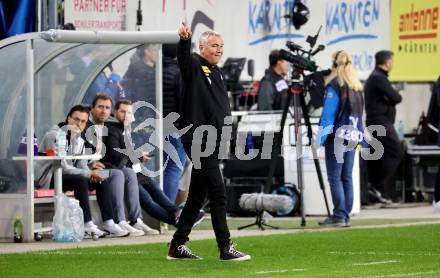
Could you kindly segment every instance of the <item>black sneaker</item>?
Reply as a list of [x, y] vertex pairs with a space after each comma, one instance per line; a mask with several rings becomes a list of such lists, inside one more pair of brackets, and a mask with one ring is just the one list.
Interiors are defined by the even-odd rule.
[[168, 260], [201, 260], [202, 258], [193, 254], [191, 250], [185, 245], [181, 245], [175, 246], [170, 245], [170, 248], [167, 257]]
[[235, 249], [235, 244], [231, 241], [226, 247], [220, 248], [220, 260], [223, 261], [241, 261], [250, 260], [251, 256], [239, 251]]
[[392, 200], [383, 195], [382, 193], [374, 188], [370, 188], [368, 191], [368, 194], [375, 200], [380, 203], [388, 205], [392, 204]]

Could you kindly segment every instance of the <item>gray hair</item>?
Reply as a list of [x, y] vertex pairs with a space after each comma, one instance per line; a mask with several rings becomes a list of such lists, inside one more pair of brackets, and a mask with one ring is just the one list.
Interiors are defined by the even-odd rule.
[[221, 36], [218, 32], [212, 31], [206, 31], [202, 33], [199, 38], [199, 45], [203, 45], [207, 43], [210, 36], [214, 36], [221, 37]]

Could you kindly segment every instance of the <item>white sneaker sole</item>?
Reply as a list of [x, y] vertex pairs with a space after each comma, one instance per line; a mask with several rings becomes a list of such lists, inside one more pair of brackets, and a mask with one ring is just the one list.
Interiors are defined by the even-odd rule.
[[102, 238], [106, 237], [106, 234], [105, 233], [101, 234], [94, 233], [92, 232], [93, 233], [89, 232], [85, 232], [84, 237], [85, 238], [89, 239], [90, 237], [90, 239], [93, 238], [93, 235], [97, 235], [99, 237], [97, 238]]
[[142, 231], [140, 232], [134, 232], [136, 233], [129, 232], [129, 236], [132, 237], [138, 237], [143, 236], [146, 234]]
[[220, 261], [224, 262], [229, 261], [243, 261], [250, 260], [251, 258], [250, 254], [245, 256], [233, 259], [225, 260], [220, 259]]
[[105, 232], [109, 233], [105, 236], [109, 238], [124, 237], [128, 237], [130, 234], [128, 232], [125, 234], [113, 234], [108, 231]]

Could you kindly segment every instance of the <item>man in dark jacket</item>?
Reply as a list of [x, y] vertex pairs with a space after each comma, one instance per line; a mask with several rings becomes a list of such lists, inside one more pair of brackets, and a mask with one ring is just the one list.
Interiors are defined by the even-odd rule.
[[[121, 168], [114, 169], [110, 172], [122, 172], [124, 182], [117, 187], [112, 189], [112, 193], [114, 218], [104, 222], [103, 227], [109, 231], [115, 229], [129, 232], [131, 236], [141, 236], [150, 233], [149, 228], [141, 221], [141, 207], [139, 203], [139, 198], [138, 185], [135, 173], [129, 169]], [[89, 122], [90, 130], [93, 134], [95, 138], [90, 143], [96, 147], [96, 151], [105, 156], [110, 152], [105, 147], [105, 142], [107, 129], [104, 125], [109, 118], [112, 107], [112, 98], [108, 95], [99, 93], [95, 97], [92, 102]], [[91, 167], [104, 168], [108, 168], [100, 161], [93, 161]], [[127, 204], [128, 215], [128, 222], [126, 218], [124, 206], [124, 199]], [[129, 221], [137, 223], [131, 227]]]
[[[200, 55], [190, 53], [191, 39], [192, 34], [188, 26], [183, 23], [178, 31], [180, 38], [178, 49], [178, 60], [183, 81], [184, 94], [181, 115], [181, 124], [185, 127], [192, 124], [192, 128], [183, 135], [182, 139], [186, 152], [194, 164], [192, 171], [188, 198], [179, 220], [176, 231], [171, 242], [167, 258], [171, 260], [180, 259], [200, 259], [184, 244], [189, 240], [188, 236], [199, 212], [205, 201], [207, 195], [209, 199], [212, 223], [220, 253], [220, 260], [249, 260], [250, 256], [236, 250], [231, 240], [226, 218], [226, 191], [220, 171], [218, 157], [219, 141], [222, 129], [225, 123], [225, 118], [231, 115], [228, 97], [220, 70], [217, 66], [223, 54], [223, 40], [218, 33], [211, 31], [203, 32], [199, 39]], [[201, 156], [201, 141], [208, 148], [214, 148], [213, 153]], [[208, 134], [208, 139], [203, 139], [204, 132], [197, 132], [206, 126], [211, 125], [211, 130]], [[209, 137], [212, 127], [218, 132], [214, 135]], [[198, 166], [195, 160], [196, 155], [200, 161]]]
[[369, 161], [369, 176], [373, 187], [368, 192], [382, 202], [390, 203], [390, 196], [394, 190], [394, 177], [403, 155], [399, 138], [394, 126], [396, 111], [395, 106], [402, 101], [402, 97], [391, 85], [388, 79], [388, 75], [392, 68], [393, 60], [393, 54], [391, 51], [383, 50], [376, 53], [375, 57], [376, 67], [367, 80], [364, 87], [365, 93], [366, 119], [367, 126], [376, 125], [384, 126], [386, 130], [386, 136], [378, 136], [373, 133], [373, 136], [383, 145], [384, 153], [382, 157], [378, 160], [373, 160]]
[[278, 110], [282, 109], [282, 102], [283, 96], [288, 88], [288, 86], [284, 78], [288, 73], [289, 63], [285, 60], [281, 59], [279, 55], [279, 50], [272, 50], [269, 56], [269, 61], [270, 67], [266, 70], [265, 74], [260, 83], [260, 87], [258, 93], [258, 110]]

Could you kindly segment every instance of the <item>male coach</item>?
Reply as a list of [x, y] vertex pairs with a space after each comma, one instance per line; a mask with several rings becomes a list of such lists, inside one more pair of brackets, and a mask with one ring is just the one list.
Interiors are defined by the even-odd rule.
[[[231, 115], [228, 97], [220, 70], [217, 66], [222, 56], [224, 44], [221, 36], [217, 32], [209, 31], [202, 33], [199, 39], [200, 55], [190, 52], [192, 34], [187, 25], [182, 23], [178, 31], [180, 38], [178, 46], [178, 60], [183, 82], [183, 99], [181, 113], [181, 128], [192, 124], [192, 128], [181, 137], [186, 152], [193, 162], [195, 157], [200, 158], [200, 164], [193, 166], [188, 198], [177, 225], [177, 229], [171, 242], [167, 258], [171, 260], [178, 259], [202, 259], [197, 256], [185, 245], [197, 216], [205, 201], [207, 195], [209, 199], [212, 223], [220, 253], [220, 260], [227, 261], [233, 260], [238, 261], [249, 260], [251, 257], [235, 249], [235, 245], [231, 241], [226, 219], [226, 195], [225, 188], [219, 168], [219, 162], [218, 157], [221, 131], [226, 117]], [[217, 136], [209, 136], [205, 138], [194, 133], [195, 128], [208, 125], [213, 126], [217, 132]], [[204, 147], [216, 149], [209, 155], [201, 156], [199, 152]], [[203, 147], [197, 145], [200, 141]]]

